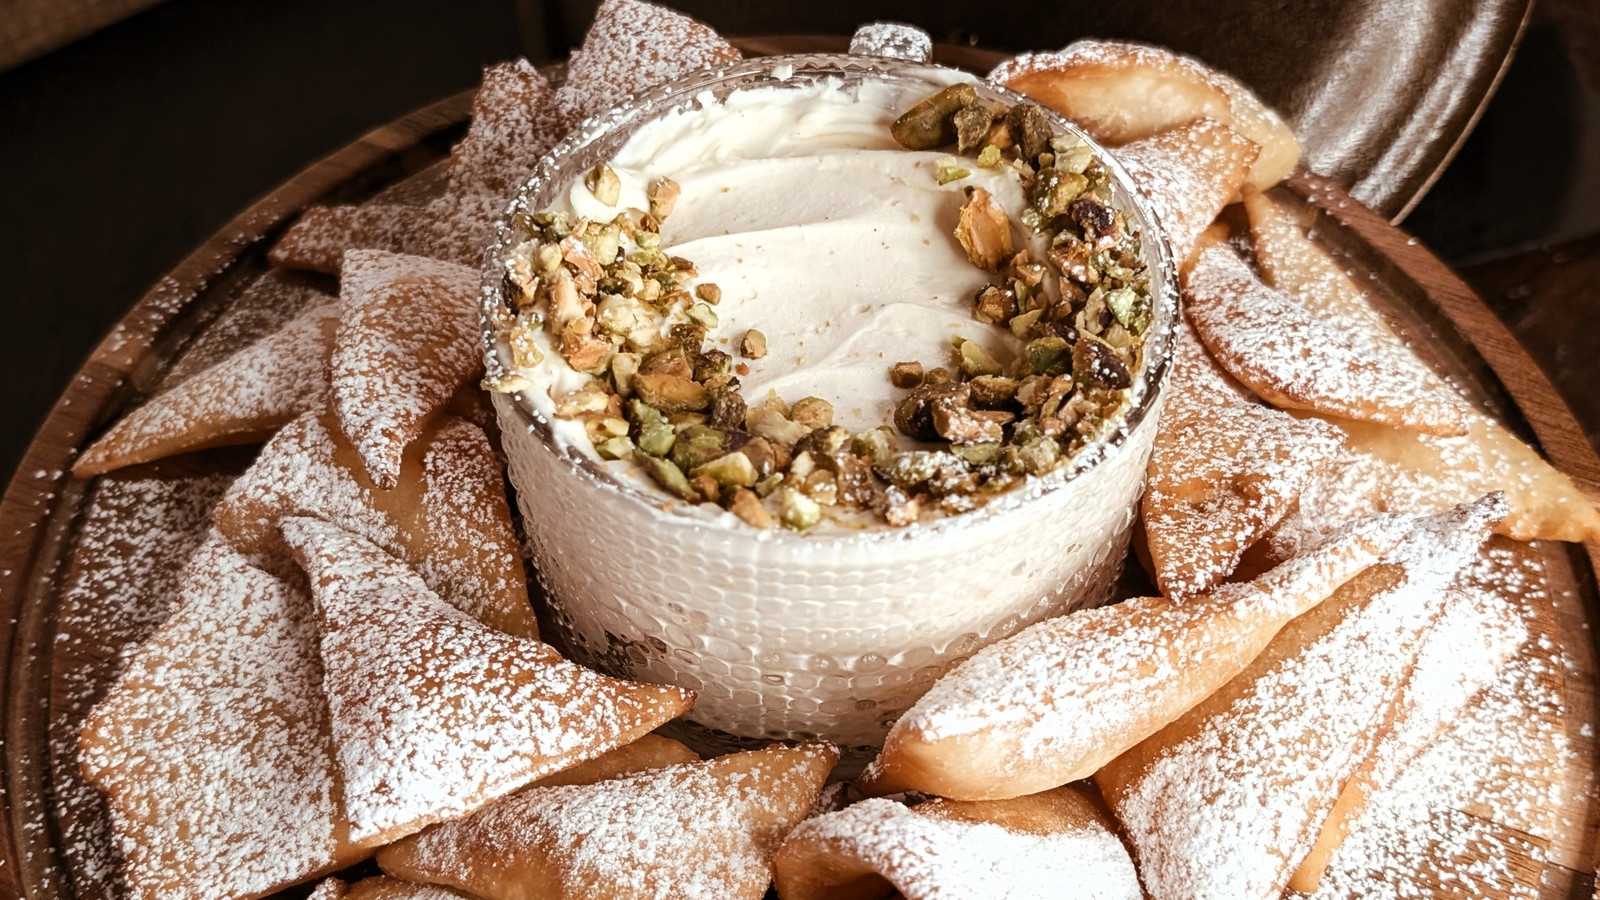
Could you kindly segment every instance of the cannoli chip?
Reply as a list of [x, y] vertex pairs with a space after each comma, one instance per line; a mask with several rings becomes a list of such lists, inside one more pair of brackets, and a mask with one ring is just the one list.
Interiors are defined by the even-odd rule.
[[491, 630], [443, 601], [412, 570], [365, 539], [317, 519], [294, 517], [282, 522], [284, 535], [309, 576], [322, 634], [323, 680], [352, 839], [386, 843], [440, 821], [463, 816], [539, 778], [633, 740], [687, 710], [693, 695], [679, 688], [618, 681], [565, 661], [549, 645]]
[[453, 148], [448, 190], [455, 196], [476, 195], [508, 199], [529, 173], [534, 163], [560, 139], [573, 122], [558, 111], [554, 90], [541, 72], [524, 58], [487, 67], [474, 101], [471, 123], [466, 136]]
[[935, 798], [910, 807], [888, 799], [870, 799], [797, 825], [776, 858], [777, 887], [784, 900], [825, 900], [836, 897], [901, 896], [909, 900], [977, 897], [1016, 900], [1055, 896], [1067, 900], [1140, 900], [1142, 894], [1133, 862], [1096, 799], [1080, 788], [1069, 786], [1010, 800], [967, 802]]
[[981, 650], [937, 683], [895, 723], [861, 785], [870, 794], [912, 789], [962, 799], [997, 799], [1019, 796], [1087, 777], [1124, 751], [1161, 730], [1244, 670], [1287, 622], [1316, 605], [1394, 548], [1404, 536], [1409, 523], [1395, 517], [1379, 517], [1356, 523], [1318, 549], [1286, 563], [1250, 583], [1230, 585], [1180, 604], [1166, 598], [1143, 598], [1047, 620]]
[[276, 332], [311, 304], [335, 299], [302, 276], [276, 269], [270, 269], [252, 280], [205, 329], [183, 348], [181, 354], [163, 376], [160, 390], [165, 390], [221, 362], [246, 347]]
[[1259, 150], [1256, 145], [1225, 125], [1210, 119], [1202, 119], [1125, 145], [1111, 152], [1152, 201], [1172, 248], [1174, 259], [1182, 267], [1190, 260], [1204, 232], [1239, 191]]
[[297, 587], [252, 566], [216, 536], [199, 550], [185, 574], [178, 612], [133, 655], [125, 673], [83, 725], [80, 756], [86, 776], [106, 794], [129, 893], [138, 898], [254, 898], [347, 865], [366, 854], [360, 844], [347, 840], [339, 824], [338, 794], [311, 600]]
[[328, 386], [326, 371], [339, 305], [331, 301], [314, 303], [280, 329], [222, 361], [160, 393], [121, 419], [77, 459], [72, 472], [82, 478], [180, 453], [222, 446], [252, 443], [264, 439], [299, 414], [319, 407], [326, 401]]
[[1142, 139], [1205, 117], [1228, 125], [1263, 149], [1251, 168], [1250, 181], [1262, 191], [1282, 180], [1296, 165], [1300, 156], [1299, 142], [1282, 118], [1239, 81], [1192, 58], [1159, 47], [1123, 41], [1083, 39], [1057, 52], [1024, 54], [1002, 64], [987, 76], [1067, 115], [1101, 141], [1114, 146]]
[[351, 884], [342, 896], [344, 900], [474, 900], [469, 895], [437, 885], [420, 884], [386, 876], [373, 876]]
[[346, 250], [373, 249], [437, 259], [475, 268], [481, 264], [483, 248], [488, 244], [493, 224], [505, 204], [502, 197], [474, 194], [448, 194], [423, 205], [371, 202], [362, 205], [310, 206], [269, 251], [269, 259], [277, 266], [339, 275]]
[[385, 849], [379, 861], [385, 872], [461, 888], [488, 900], [620, 900], [642, 897], [714, 897], [729, 900], [761, 900], [772, 878], [772, 860], [782, 840], [808, 813], [839, 756], [832, 744], [811, 743], [792, 748], [780, 745], [644, 772], [592, 784], [530, 788], [461, 821], [447, 823]]
[[360, 458], [323, 416], [307, 414], [284, 427], [263, 449], [253, 465], [235, 481], [214, 512], [215, 524], [232, 543], [265, 567], [282, 569], [288, 562], [276, 523], [293, 514], [318, 517], [359, 534], [409, 563], [438, 595], [492, 627], [523, 636], [538, 636], [504, 489], [502, 470], [481, 430], [461, 420], [441, 416], [404, 456], [396, 487], [380, 491], [365, 476]]
[[1426, 630], [1438, 616], [1447, 590], [1505, 511], [1504, 498], [1492, 497], [1420, 523], [1402, 545], [1340, 589], [1331, 599], [1290, 622], [1246, 670], [1200, 704], [1096, 773], [1095, 778], [1131, 844], [1150, 898], [1264, 900], [1280, 897], [1290, 876], [1310, 851], [1344, 784], [1357, 771], [1393, 719], [1399, 693], [1414, 666]]
[[374, 483], [388, 490], [397, 483], [405, 449], [420, 436], [426, 423], [440, 412], [457, 391], [479, 379], [484, 368], [478, 345], [477, 272], [451, 263], [372, 250], [349, 251], [341, 279], [341, 314], [332, 350], [331, 381], [332, 406], [345, 437], [357, 448]]
[[714, 68], [740, 59], [739, 51], [708, 26], [666, 8], [637, 0], [605, 0], [599, 7], [581, 48], [574, 52], [569, 63], [566, 80], [557, 93], [557, 102], [562, 113], [576, 120], [602, 113], [626, 98], [699, 69]]
[[1300, 494], [1335, 463], [1342, 439], [1338, 429], [1318, 420], [1302, 420], [1252, 401], [1219, 372], [1189, 326], [1180, 323], [1175, 341], [1171, 393], [1160, 420], [1148, 469], [1147, 488], [1140, 507], [1155, 580], [1165, 595], [1178, 599], [1215, 587], [1233, 571], [1246, 549], [1291, 511]]
[[1201, 250], [1184, 278], [1185, 314], [1218, 363], [1253, 392], [1279, 408], [1301, 410], [1444, 435], [1465, 434], [1469, 408], [1451, 386], [1431, 374], [1421, 379], [1401, 378], [1380, 358], [1375, 358], [1334, 321], [1316, 317], [1289, 298], [1260, 282], [1247, 264], [1227, 245], [1218, 243]]

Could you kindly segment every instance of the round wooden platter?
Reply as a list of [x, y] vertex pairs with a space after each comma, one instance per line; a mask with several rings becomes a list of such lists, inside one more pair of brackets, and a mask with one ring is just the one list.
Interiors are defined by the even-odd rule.
[[[141, 299], [86, 362], [37, 435], [0, 504], [0, 606], [10, 633], [0, 644], [0, 694], [5, 700], [0, 759], [0, 897], [55, 898], [105, 897], [104, 880], [72, 855], [64, 835], [96, 824], [70, 821], [57, 796], [61, 760], [52, 758], [52, 734], [72, 733], [86, 694], [63, 689], [70, 674], [115, 672], [116, 642], [73, 619], [80, 634], [64, 633], [59, 616], [65, 582], [96, 562], [83, 556], [81, 533], [99, 485], [70, 477], [70, 463], [93, 435], [150, 391], [184, 354], [214, 353], [241, 288], [266, 268], [265, 250], [297, 212], [315, 202], [357, 202], [382, 192], [426, 193], [470, 113], [471, 92], [426, 107], [367, 136], [309, 168], [229, 223]], [[1365, 277], [1444, 367], [1596, 498], [1600, 500], [1600, 459], [1550, 382], [1479, 298], [1428, 251], [1325, 179], [1302, 170], [1277, 191], [1280, 198], [1304, 208], [1317, 239], [1357, 275]], [[1545, 657], [1547, 675], [1536, 688], [1556, 701], [1544, 709], [1548, 764], [1533, 771], [1504, 764], [1494, 777], [1553, 800], [1530, 816], [1474, 805], [1459, 812], [1483, 824], [1498, 851], [1511, 854], [1507, 874], [1491, 897], [1591, 898], [1600, 807], [1594, 796], [1595, 648], [1590, 624], [1600, 620], [1596, 547], [1536, 543], [1532, 551], [1550, 601], [1534, 622], [1550, 639], [1525, 650]], [[215, 451], [171, 460], [111, 478], [189, 480], [238, 472], [249, 452]], [[842, 38], [790, 38], [746, 40], [747, 52], [839, 50]], [[941, 47], [940, 61], [985, 71], [998, 57], [973, 48]], [[1438, 896], [1471, 896], [1445, 879], [1436, 884]]]

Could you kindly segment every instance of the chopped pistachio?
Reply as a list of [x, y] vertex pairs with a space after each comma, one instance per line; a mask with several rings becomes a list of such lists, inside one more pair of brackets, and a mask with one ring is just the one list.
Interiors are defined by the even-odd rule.
[[1090, 335], [1084, 334], [1072, 349], [1072, 368], [1075, 379], [1083, 383], [1112, 390], [1118, 390], [1130, 387], [1132, 382], [1131, 374], [1114, 349]]
[[794, 403], [791, 408], [790, 418], [796, 423], [812, 429], [826, 428], [832, 424], [834, 411], [831, 403], [818, 397], [806, 397]]
[[1026, 346], [1024, 352], [1029, 371], [1034, 374], [1051, 376], [1063, 374], [1071, 369], [1073, 364], [1073, 355], [1072, 348], [1064, 339], [1052, 336], [1039, 338], [1029, 342]]
[[713, 283], [701, 283], [695, 287], [694, 294], [701, 300], [709, 304], [714, 305], [719, 304], [722, 294], [722, 292], [719, 286]]
[[976, 187], [968, 189], [968, 200], [961, 208], [955, 235], [971, 262], [982, 269], [997, 271], [1003, 263], [1015, 254], [1010, 222], [1005, 212], [994, 203], [988, 191]]
[[746, 417], [746, 428], [750, 433], [767, 439], [779, 445], [792, 447], [812, 430], [804, 425], [792, 421], [774, 410], [757, 408], [749, 411]]
[[1020, 158], [1026, 161], [1031, 161], [1050, 149], [1050, 140], [1055, 136], [1047, 115], [1038, 105], [1028, 102], [1022, 102], [1012, 107], [1007, 116], [1007, 121]]
[[917, 361], [903, 361], [893, 364], [890, 368], [890, 381], [896, 388], [909, 389], [920, 386], [924, 378], [924, 372], [922, 364]]
[[627, 406], [629, 417], [635, 426], [634, 431], [637, 446], [643, 453], [658, 457], [664, 457], [670, 453], [676, 440], [676, 431], [657, 409], [639, 400], [633, 400]]
[[692, 321], [708, 330], [713, 329], [718, 325], [718, 317], [710, 304], [703, 302], [695, 302], [687, 311], [687, 315]]
[[852, 451], [855, 455], [865, 457], [871, 464], [876, 465], [886, 462], [896, 449], [896, 443], [892, 429], [885, 426], [881, 426], [856, 435], [852, 443]]
[[952, 124], [956, 133], [957, 143], [957, 152], [965, 156], [978, 148], [989, 134], [993, 118], [990, 110], [980, 104], [962, 107], [952, 115]]
[[1018, 306], [1015, 292], [997, 285], [989, 284], [980, 289], [974, 299], [974, 318], [986, 324], [997, 324], [1008, 321], [1017, 315]]
[[535, 254], [535, 260], [541, 273], [552, 273], [563, 262], [563, 254], [558, 244], [547, 242], [540, 245]]
[[777, 472], [761, 480], [753, 489], [757, 496], [763, 498], [770, 496], [781, 487], [785, 479], [784, 473]]
[[980, 168], [991, 169], [999, 165], [1001, 161], [1001, 148], [995, 145], [991, 144], [984, 147], [977, 156], [976, 163]]
[[980, 375], [972, 379], [969, 383], [974, 404], [980, 408], [991, 409], [998, 408], [1012, 402], [1015, 398], [1019, 385], [1016, 379], [995, 375]]
[[807, 496], [813, 499], [823, 506], [830, 506], [837, 505], [839, 497], [839, 490], [837, 482], [832, 472], [818, 469], [812, 472], [807, 478], [802, 488]]
[[748, 456], [742, 452], [736, 450], [702, 464], [692, 471], [694, 475], [706, 474], [712, 477], [722, 489], [753, 487], [758, 480], [758, 473]]
[[1148, 301], [1144, 296], [1129, 288], [1119, 288], [1105, 293], [1104, 301], [1118, 321], [1127, 331], [1134, 335], [1142, 334], [1149, 325], [1152, 315]]
[[636, 454], [634, 459], [656, 483], [669, 492], [682, 499], [694, 502], [700, 500], [700, 494], [689, 482], [681, 469], [669, 460], [646, 454]]
[[898, 143], [910, 150], [930, 150], [956, 141], [956, 130], [952, 119], [955, 113], [964, 107], [978, 105], [977, 92], [971, 84], [962, 83], [948, 87], [916, 104], [898, 118], [891, 126], [891, 134]]
[[960, 371], [969, 377], [984, 375], [1000, 375], [1004, 369], [980, 343], [970, 340], [963, 340], [957, 347]]
[[482, 380], [481, 386], [484, 390], [497, 393], [515, 393], [526, 390], [532, 386], [531, 382], [523, 376], [512, 373], [496, 377], [487, 377]]
[[746, 358], [753, 359], [761, 359], [767, 355], [767, 339], [761, 331], [754, 329], [750, 329], [743, 336], [740, 343], [740, 354]]
[[771, 516], [762, 504], [757, 494], [750, 490], [741, 488], [735, 492], [729, 505], [729, 511], [752, 527], [763, 529], [770, 527], [772, 523]]
[[620, 198], [621, 182], [614, 170], [602, 161], [596, 164], [585, 177], [584, 182], [586, 188], [604, 205], [615, 207]]
[[1020, 339], [1026, 338], [1033, 327], [1043, 315], [1043, 309], [1034, 309], [1013, 317], [1009, 322], [1009, 327], [1013, 335]]
[[965, 444], [979, 442], [997, 442], [1003, 439], [1003, 430], [1000, 424], [975, 410], [947, 405], [935, 405], [931, 412], [931, 419], [935, 430], [940, 437], [954, 444]]
[[671, 452], [671, 460], [686, 472], [691, 472], [729, 452], [731, 448], [731, 434], [703, 424], [694, 424], [680, 430]]
[[935, 162], [935, 177], [938, 184], [942, 185], [970, 177], [971, 173], [968, 169], [961, 167], [954, 157], [944, 157]]
[[627, 436], [616, 436], [596, 444], [595, 449], [602, 459], [609, 460], [621, 460], [631, 458], [633, 454], [634, 444]]
[[662, 177], [651, 183], [648, 188], [649, 214], [658, 220], [664, 220], [669, 217], [681, 192], [681, 187], [677, 182], [668, 177]]
[[558, 399], [555, 406], [555, 415], [564, 418], [572, 418], [589, 413], [603, 413], [609, 405], [609, 396], [605, 391], [591, 388], [571, 392]]
[[1044, 217], [1053, 217], [1067, 214], [1072, 204], [1081, 194], [1088, 184], [1087, 178], [1080, 174], [1064, 172], [1051, 168], [1040, 172], [1033, 189], [1032, 202]]
[[634, 389], [638, 396], [650, 405], [664, 412], [698, 411], [706, 409], [710, 403], [710, 397], [704, 386], [685, 376], [666, 374], [647, 374], [642, 372], [634, 377]]
[[778, 493], [780, 507], [779, 520], [785, 527], [799, 531], [803, 531], [815, 525], [821, 519], [821, 505], [795, 488], [784, 487]]
[[1082, 174], [1087, 171], [1094, 158], [1089, 146], [1073, 135], [1059, 135], [1051, 139], [1050, 144], [1056, 156], [1055, 167], [1065, 171]]
[[1000, 441], [982, 441], [963, 444], [952, 444], [951, 452], [971, 465], [982, 466], [991, 464], [1000, 456], [1002, 445]]
[[637, 353], [627, 352], [620, 352], [613, 355], [611, 362], [610, 371], [613, 385], [618, 395], [625, 398], [633, 396], [633, 378], [639, 370], [641, 357]]

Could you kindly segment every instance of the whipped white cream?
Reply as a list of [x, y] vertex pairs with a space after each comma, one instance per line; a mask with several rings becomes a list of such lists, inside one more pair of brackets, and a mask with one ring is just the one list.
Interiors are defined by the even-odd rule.
[[[914, 359], [930, 367], [950, 364], [953, 337], [977, 341], [1002, 363], [1011, 360], [1022, 344], [1005, 330], [972, 319], [972, 297], [991, 277], [970, 262], [953, 235], [967, 185], [985, 188], [1003, 210], [1020, 211], [1027, 202], [1016, 175], [1008, 169], [982, 169], [969, 159], [957, 161], [971, 175], [941, 186], [934, 172], [947, 153], [907, 151], [893, 140], [888, 126], [921, 97], [874, 82], [847, 89], [831, 83], [743, 90], [722, 101], [704, 95], [698, 108], [677, 110], [640, 128], [608, 162], [623, 184], [615, 206], [605, 205], [578, 179], [554, 207], [572, 216], [607, 222], [624, 209], [648, 210], [647, 185], [665, 176], [682, 186], [674, 211], [661, 225], [662, 249], [697, 265], [697, 284], [712, 283], [722, 290], [709, 340], [750, 368], [740, 378], [743, 394], [753, 405], [773, 391], [789, 402], [815, 395], [834, 406], [834, 422], [854, 431], [892, 423], [895, 404], [903, 395], [887, 379], [890, 364]], [[586, 381], [551, 352], [530, 376], [535, 403], [544, 408]], [[743, 359], [737, 352], [740, 338], [752, 327], [766, 335], [768, 352], [762, 359]], [[580, 425], [558, 422], [558, 438], [594, 455]]]

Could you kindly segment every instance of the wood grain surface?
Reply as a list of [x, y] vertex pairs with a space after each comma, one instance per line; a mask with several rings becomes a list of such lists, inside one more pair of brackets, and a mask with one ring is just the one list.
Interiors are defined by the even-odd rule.
[[[49, 733], [62, 676], [93, 660], [57, 650], [62, 591], [91, 561], [73, 556], [96, 483], [73, 480], [66, 471], [85, 441], [150, 389], [224, 309], [247, 278], [264, 269], [263, 248], [299, 210], [316, 201], [357, 201], [404, 181], [408, 190], [425, 190], [470, 110], [470, 95], [461, 95], [414, 113], [316, 164], [236, 218], [145, 296], [94, 353], [47, 420], [0, 503], [0, 610], [12, 629], [0, 648], [0, 695], [6, 699], [0, 771], [5, 789], [0, 822], [0, 897], [54, 898], [101, 896], [63, 854], [62, 827], [53, 802]], [[1547, 379], [1489, 308], [1434, 256], [1327, 180], [1301, 170], [1285, 189], [1317, 213], [1313, 234], [1348, 267], [1369, 277], [1399, 305], [1447, 367], [1577, 481], [1592, 498], [1600, 498], [1600, 459]], [[1558, 804], [1523, 815], [1482, 807], [1447, 812], [1491, 825], [1482, 831], [1483, 851], [1509, 852], [1515, 864], [1499, 897], [1588, 898], [1593, 890], [1597, 812], [1592, 791], [1595, 654], [1591, 625], [1597, 614], [1594, 548], [1539, 543], [1531, 549], [1543, 571], [1550, 600], [1535, 621], [1550, 637], [1527, 650], [1542, 655], [1551, 675], [1534, 688], [1558, 699], [1553, 725], [1565, 738], [1542, 771], [1503, 771], [1496, 775], [1516, 782], [1536, 780], [1558, 788]], [[237, 469], [242, 458], [234, 451], [171, 461], [117, 477], [183, 478]], [[812, 48], [801, 39], [786, 39], [745, 49], [794, 51]], [[941, 51], [946, 62], [984, 65], [963, 47]], [[102, 640], [95, 660], [114, 653]], [[1437, 893], [1454, 897], [1442, 882]]]

